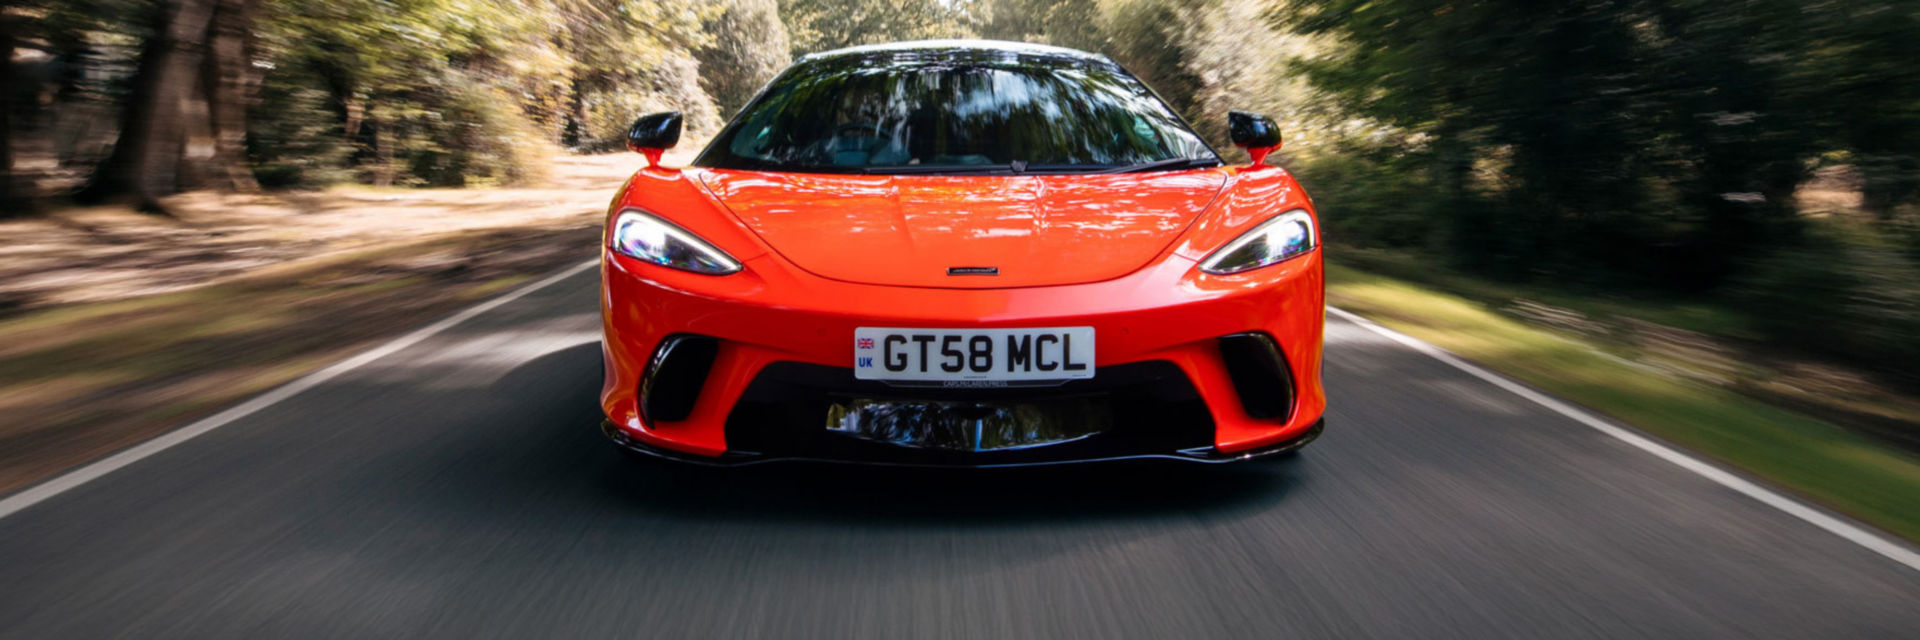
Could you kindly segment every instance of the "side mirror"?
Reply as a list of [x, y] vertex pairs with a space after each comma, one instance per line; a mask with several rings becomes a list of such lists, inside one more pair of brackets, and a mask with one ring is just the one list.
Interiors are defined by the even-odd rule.
[[1282, 144], [1282, 138], [1276, 123], [1266, 116], [1243, 111], [1229, 111], [1229, 134], [1233, 144], [1246, 149], [1251, 158], [1251, 165], [1261, 165], [1268, 154], [1279, 149]]
[[640, 117], [631, 126], [627, 135], [628, 148], [646, 155], [650, 168], [658, 168], [661, 156], [665, 150], [678, 144], [682, 129], [683, 118], [681, 113], [676, 111], [651, 114]]

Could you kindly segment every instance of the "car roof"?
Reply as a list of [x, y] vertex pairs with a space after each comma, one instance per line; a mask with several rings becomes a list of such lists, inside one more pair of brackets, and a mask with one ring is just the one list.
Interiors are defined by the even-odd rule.
[[795, 62], [811, 62], [848, 57], [863, 57], [878, 54], [913, 53], [1004, 53], [1039, 56], [1104, 64], [1114, 64], [1104, 55], [1056, 46], [1010, 41], [970, 39], [935, 39], [855, 46], [805, 55]]

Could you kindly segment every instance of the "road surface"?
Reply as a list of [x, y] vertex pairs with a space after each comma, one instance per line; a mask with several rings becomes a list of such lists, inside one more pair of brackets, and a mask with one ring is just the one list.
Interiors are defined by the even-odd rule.
[[1332, 407], [1325, 436], [1294, 460], [1225, 467], [1156, 464], [971, 472], [792, 466], [715, 471], [651, 463], [618, 453], [596, 432], [599, 368], [595, 272], [580, 271], [270, 403], [214, 429], [31, 504], [17, 495], [0, 528], [0, 636], [12, 638], [508, 637], [993, 638], [1571, 637], [1920, 638], [1920, 571], [1346, 320], [1330, 318], [1326, 372]]

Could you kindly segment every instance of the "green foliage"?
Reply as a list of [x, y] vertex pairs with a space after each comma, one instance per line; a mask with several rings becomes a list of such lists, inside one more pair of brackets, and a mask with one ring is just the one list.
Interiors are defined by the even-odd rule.
[[858, 45], [907, 40], [970, 37], [978, 21], [973, 0], [780, 0], [780, 15], [786, 24], [794, 56]]
[[550, 0], [550, 21], [561, 27], [556, 35], [566, 59], [571, 102], [563, 141], [585, 150], [619, 149], [626, 125], [643, 113], [624, 110], [637, 103], [687, 111], [689, 134], [699, 137], [718, 127], [717, 111], [698, 83], [698, 64], [692, 53], [711, 42], [711, 36], [702, 29], [705, 22], [718, 18], [726, 7], [697, 0]]
[[258, 101], [251, 113], [247, 141], [249, 161], [261, 186], [269, 188], [313, 188], [346, 181], [353, 175], [347, 168], [355, 148], [340, 134], [334, 113], [329, 107], [331, 97], [325, 88], [299, 82], [312, 78], [295, 74], [270, 74], [259, 89]]
[[[262, 180], [311, 184], [337, 175], [323, 170], [339, 157], [337, 144], [312, 137], [323, 129], [317, 123], [332, 123], [324, 129], [348, 148], [369, 179], [380, 184], [464, 185], [470, 183], [510, 183], [537, 177], [553, 141], [534, 127], [553, 122], [569, 61], [552, 43], [548, 17], [537, 7], [485, 0], [346, 0], [324, 3], [270, 1], [258, 26], [261, 48], [272, 67], [263, 77], [263, 99], [252, 129], [281, 135], [250, 134], [250, 152], [258, 159], [272, 159]], [[316, 100], [315, 91], [325, 91], [325, 100]]]
[[[1804, 119], [1816, 89], [1787, 82], [1802, 46], [1793, 29], [1805, 9], [1790, 0], [1647, 2], [1616, 0], [1584, 3], [1392, 1], [1341, 1], [1285, 4], [1275, 13], [1277, 24], [1341, 41], [1335, 54], [1299, 62], [1307, 77], [1361, 115], [1425, 136], [1438, 198], [1456, 204], [1455, 219], [1452, 250], [1466, 262], [1515, 277], [1584, 277], [1642, 270], [1684, 288], [1720, 283], [1753, 249], [1790, 238], [1795, 228], [1789, 198], [1804, 173], [1813, 138]], [[1474, 179], [1496, 157], [1494, 180]], [[1476, 185], [1500, 185], [1495, 193], [1480, 193]]]
[[1354, 143], [1335, 152], [1318, 155], [1294, 168], [1303, 187], [1314, 196], [1326, 241], [1343, 245], [1409, 249], [1434, 249], [1445, 232], [1442, 222], [1446, 218], [1440, 202], [1429, 196], [1435, 190], [1429, 175], [1419, 169], [1427, 158], [1389, 145]]
[[699, 50], [700, 84], [713, 99], [723, 117], [729, 117], [753, 97], [758, 90], [789, 64], [791, 44], [785, 27], [780, 18], [775, 0], [728, 0], [724, 5], [724, 12], [706, 24], [706, 32], [712, 36], [710, 43]]
[[652, 70], [668, 59], [683, 58], [690, 52], [708, 44], [712, 37], [702, 29], [704, 23], [721, 15], [725, 6], [703, 0], [540, 0], [527, 3], [505, 3], [545, 23], [560, 26], [557, 36], [562, 42], [574, 77], [590, 81], [626, 78]]
[[1733, 284], [1733, 297], [1769, 341], [1876, 365], [1920, 382], [1920, 268], [1900, 254], [1899, 249], [1881, 242], [1869, 228], [1849, 228], [1844, 223], [1825, 222], [1803, 241], [1771, 252]]
[[1038, 2], [994, 0], [985, 6], [986, 16], [979, 31], [983, 37], [1049, 44], [1103, 53], [1148, 83], [1220, 151], [1245, 159], [1226, 139], [1226, 112], [1237, 109], [1266, 113], [1286, 124], [1289, 150], [1298, 151], [1334, 138], [1320, 133], [1336, 129], [1345, 115], [1317, 108], [1322, 102], [1305, 82], [1288, 74], [1293, 59], [1318, 50], [1313, 38], [1278, 30], [1262, 18], [1268, 7], [1267, 0], [1045, 0]]
[[[1133, 51], [1145, 46], [1149, 61], [1164, 68], [1168, 61], [1153, 60], [1158, 51], [1179, 51], [1178, 68], [1153, 73], [1175, 77], [1174, 89], [1158, 89], [1169, 99], [1177, 102], [1185, 118], [1218, 149], [1241, 161], [1245, 155], [1233, 146], [1227, 136], [1226, 115], [1231, 110], [1246, 110], [1266, 114], [1284, 125], [1288, 154], [1295, 157], [1321, 141], [1319, 132], [1335, 127], [1344, 114], [1317, 111], [1315, 105], [1327, 102], [1304, 81], [1289, 74], [1293, 59], [1313, 54], [1321, 47], [1310, 37], [1279, 31], [1261, 19], [1268, 5], [1262, 0], [1210, 0], [1186, 5], [1176, 3], [1147, 14], [1160, 14], [1157, 24], [1178, 25], [1178, 31], [1165, 34], [1169, 42], [1154, 48], [1151, 37], [1154, 30], [1146, 22], [1131, 29], [1137, 39]], [[1117, 61], [1131, 58], [1121, 53], [1128, 10], [1115, 13], [1113, 56]], [[1130, 0], [1134, 6], [1155, 3]]]
[[1028, 42], [1093, 51], [1101, 50], [1107, 41], [1102, 26], [1102, 10], [1097, 0], [991, 0], [986, 6], [987, 17], [979, 29], [981, 37], [1003, 40]]
[[[1309, 102], [1324, 98], [1372, 126], [1334, 129], [1334, 140], [1299, 162], [1301, 179], [1317, 198], [1330, 242], [1417, 251], [1424, 259], [1506, 279], [1548, 282], [1569, 291], [1660, 292], [1731, 302], [1763, 340], [1911, 376], [1920, 357], [1920, 276], [1910, 244], [1920, 186], [1920, 80], [1910, 60], [1920, 5], [1872, 0], [1745, 0], [1741, 2], [1610, 0], [1576, 3], [1506, 1], [1465, 3], [1436, 0], [1305, 0], [1279, 3], [1268, 16], [1275, 27], [1321, 38], [1287, 69], [1310, 82]], [[1794, 194], [1814, 166], [1847, 163], [1865, 178], [1864, 205], [1878, 220], [1809, 220], [1800, 216]]]
[[1883, 0], [1828, 0], [1809, 6], [1797, 28], [1808, 44], [1804, 49], [1805, 63], [1797, 80], [1822, 87], [1816, 116], [1823, 132], [1852, 151], [1852, 163], [1863, 173], [1863, 208], [1884, 220], [1909, 227], [1920, 225], [1920, 67], [1914, 64], [1916, 42], [1920, 42], [1920, 3]]
[[256, 127], [266, 132], [251, 146], [270, 182], [309, 184], [338, 175], [320, 169], [340, 162], [338, 147], [311, 137], [326, 130], [353, 151], [347, 156], [363, 177], [378, 184], [466, 185], [515, 183], [538, 179], [557, 141], [588, 149], [618, 149], [626, 124], [645, 110], [677, 109], [688, 113], [689, 134], [698, 137], [719, 127], [715, 105], [701, 88], [694, 52], [711, 44], [703, 25], [722, 16], [724, 7], [694, 0], [350, 0], [322, 3], [270, 0], [258, 28], [263, 55], [270, 64]]
[[1118, 0], [1110, 6], [1104, 26], [1109, 46], [1102, 51], [1149, 85], [1185, 117], [1195, 120], [1198, 95], [1205, 83], [1199, 71], [1190, 67], [1188, 62], [1195, 57], [1191, 49], [1192, 43], [1185, 36], [1197, 27], [1197, 17], [1182, 0]]
[[408, 169], [406, 182], [428, 186], [450, 187], [531, 184], [545, 178], [554, 153], [550, 139], [519, 113], [510, 96], [501, 90], [482, 83], [448, 83], [445, 95], [434, 96], [435, 109], [393, 114], [387, 119], [392, 122], [401, 155]]
[[90, 45], [93, 34], [144, 37], [150, 26], [155, 3], [138, 0], [9, 0], [6, 11], [13, 20], [14, 38], [18, 42], [30, 45], [38, 44], [53, 52], [69, 52], [78, 51]]
[[583, 128], [576, 147], [592, 151], [610, 151], [624, 149], [627, 129], [638, 115], [663, 111], [681, 111], [685, 118], [685, 138], [697, 140], [716, 132], [720, 125], [717, 107], [700, 86], [698, 63], [691, 58], [676, 56], [665, 60], [656, 68], [606, 88], [583, 92], [581, 108]]

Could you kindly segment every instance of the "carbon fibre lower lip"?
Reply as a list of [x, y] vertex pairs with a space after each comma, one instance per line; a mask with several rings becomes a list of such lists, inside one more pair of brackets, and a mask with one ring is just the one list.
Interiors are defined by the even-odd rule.
[[1210, 448], [1181, 450], [1167, 453], [1137, 454], [1012, 463], [974, 464], [938, 464], [859, 459], [840, 459], [800, 456], [783, 456], [740, 451], [730, 451], [718, 457], [706, 457], [650, 446], [628, 437], [609, 421], [602, 421], [602, 432], [622, 448], [635, 453], [682, 463], [714, 467], [737, 467], [778, 462], [805, 462], [890, 467], [939, 468], [1016, 468], [1140, 460], [1169, 460], [1205, 464], [1225, 464], [1281, 455], [1295, 451], [1316, 439], [1324, 429], [1324, 417], [1301, 435], [1291, 440], [1247, 451], [1225, 454]]

